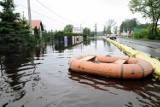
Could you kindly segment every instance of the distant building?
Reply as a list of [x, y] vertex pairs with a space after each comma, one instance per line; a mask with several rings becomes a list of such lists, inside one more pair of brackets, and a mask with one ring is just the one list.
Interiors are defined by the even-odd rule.
[[42, 32], [44, 31], [44, 27], [41, 20], [32, 20], [32, 34], [34, 34], [34, 30], [37, 26], [37, 30], [38, 29], [40, 33], [40, 37], [42, 37]]
[[73, 31], [71, 32], [76, 33], [83, 33], [83, 31], [82, 27], [73, 27]]

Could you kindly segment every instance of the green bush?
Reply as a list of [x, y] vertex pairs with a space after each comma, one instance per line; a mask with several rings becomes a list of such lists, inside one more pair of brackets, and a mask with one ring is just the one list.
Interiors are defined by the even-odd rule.
[[160, 40], [160, 28], [158, 31], [158, 37], [157, 35], [156, 40]]
[[134, 31], [133, 36], [134, 38], [139, 39], [143, 39], [141, 38], [148, 39], [150, 35], [150, 34], [148, 29], [141, 29], [140, 32], [138, 32]]
[[139, 39], [140, 32], [135, 32], [134, 30], [133, 34], [133, 38]]
[[149, 30], [147, 29], [141, 29], [140, 33], [140, 37], [143, 38], [148, 39], [149, 37]]

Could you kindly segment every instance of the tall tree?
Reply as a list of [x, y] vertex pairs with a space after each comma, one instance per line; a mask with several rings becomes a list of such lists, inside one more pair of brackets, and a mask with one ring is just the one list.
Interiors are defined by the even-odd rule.
[[152, 21], [152, 25], [151, 32], [153, 37], [151, 38], [155, 39], [156, 35], [158, 35], [157, 29], [157, 25], [160, 18], [160, 0], [131, 0], [129, 3], [129, 7], [130, 9], [133, 13], [138, 12], [142, 13], [143, 15], [143, 17], [150, 18]]
[[64, 32], [66, 33], [70, 33], [68, 32], [72, 33], [73, 27], [73, 25], [69, 24], [64, 27]]
[[136, 19], [134, 18], [132, 19], [127, 19], [121, 23], [120, 28], [120, 32], [124, 32], [122, 31], [126, 32], [129, 31], [130, 32], [136, 27], [138, 23]]
[[19, 13], [13, 13], [15, 7], [13, 1], [14, 0], [2, 0], [4, 1], [0, 1], [0, 6], [4, 7], [3, 8], [2, 12], [0, 12], [0, 20], [1, 18], [0, 26], [1, 24], [0, 33], [2, 34], [6, 34], [10, 32], [14, 32], [14, 31], [13, 27], [17, 27], [17, 22], [20, 18], [18, 17], [20, 17]]
[[[22, 44], [23, 44], [23, 46], [27, 46], [29, 43], [31, 45], [30, 42], [34, 42], [29, 40], [31, 40], [31, 35], [30, 35], [30, 27], [27, 21], [26, 21], [26, 19], [23, 17], [22, 19], [19, 20], [19, 28], [18, 28], [19, 30], [17, 31], [17, 34], [18, 34], [17, 36], [18, 36], [18, 38], [21, 38], [22, 39]], [[19, 35], [19, 36], [18, 36]]]
[[106, 33], [106, 26], [104, 26], [103, 31], [104, 36]]
[[91, 30], [90, 29], [86, 27], [86, 28], [83, 29], [83, 34], [86, 39], [87, 36], [91, 36]]
[[125, 27], [125, 22], [123, 21], [120, 26], [120, 32], [123, 32]]
[[36, 43], [38, 45], [40, 45], [41, 41], [40, 35], [40, 31], [37, 27], [37, 26], [32, 30], [34, 30], [34, 34]]
[[105, 28], [107, 29], [103, 31], [107, 31], [104, 33], [109, 34], [110, 34], [112, 29], [116, 24], [116, 23], [113, 19], [109, 19], [105, 24], [104, 28]]
[[95, 27], [95, 34], [93, 35], [97, 35], [97, 22], [94, 27]]
[[106, 29], [106, 34], [111, 34], [111, 26], [107, 26]]
[[113, 26], [113, 31], [116, 35], [118, 31], [118, 27], [116, 26], [114, 28]]
[[14, 45], [12, 44], [20, 46], [25, 45], [26, 42], [24, 43], [29, 35], [29, 29], [28, 31], [29, 27], [27, 25], [26, 21], [20, 18], [20, 14], [18, 13], [14, 13], [15, 7], [13, 0], [2, 0], [4, 1], [0, 1], [0, 6], [2, 6], [2, 11], [0, 11], [0, 17], [1, 21], [0, 22], [0, 43], [1, 47], [3, 44], [3, 46], [8, 45]]

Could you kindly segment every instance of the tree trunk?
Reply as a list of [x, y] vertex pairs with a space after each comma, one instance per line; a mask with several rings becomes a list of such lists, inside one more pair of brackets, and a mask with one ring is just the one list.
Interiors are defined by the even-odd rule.
[[152, 28], [151, 33], [154, 40], [154, 29], [155, 25], [154, 22], [154, 18], [151, 20], [153, 20], [152, 24]]
[[156, 32], [156, 36], [160, 36], [158, 34], [158, 28], [157, 30], [158, 22], [158, 21], [160, 17], [160, 16], [159, 14], [156, 20], [155, 27]]

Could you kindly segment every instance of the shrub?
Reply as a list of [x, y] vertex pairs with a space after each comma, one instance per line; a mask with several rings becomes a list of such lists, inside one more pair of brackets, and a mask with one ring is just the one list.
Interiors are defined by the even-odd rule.
[[147, 29], [141, 29], [140, 32], [138, 32], [134, 31], [133, 36], [134, 38], [138, 39], [142, 39], [143, 38], [148, 39], [150, 35], [149, 30]]
[[149, 30], [147, 29], [141, 29], [140, 34], [140, 38], [143, 38], [148, 39], [149, 37]]
[[133, 32], [133, 38], [139, 39], [139, 37], [140, 33], [138, 32]]

